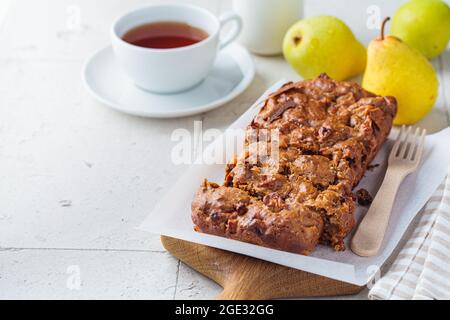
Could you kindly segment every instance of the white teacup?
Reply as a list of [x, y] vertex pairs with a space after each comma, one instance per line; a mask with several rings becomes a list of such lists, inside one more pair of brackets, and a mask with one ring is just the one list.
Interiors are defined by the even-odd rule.
[[[242, 20], [237, 14], [230, 12], [223, 14], [219, 19], [208, 11], [194, 6], [178, 4], [156, 5], [140, 8], [122, 16], [112, 25], [112, 44], [115, 55], [122, 68], [137, 86], [156, 93], [173, 93], [183, 91], [195, 86], [205, 79], [212, 67], [218, 52], [234, 40], [239, 34], [242, 28]], [[206, 31], [209, 36], [205, 39], [192, 45], [182, 47], [166, 49], [156, 49], [137, 46], [126, 42], [122, 38], [127, 31], [143, 24], [164, 21], [170, 21], [183, 22]], [[221, 37], [220, 32], [223, 26], [229, 22], [233, 22], [233, 26], [226, 34]]]

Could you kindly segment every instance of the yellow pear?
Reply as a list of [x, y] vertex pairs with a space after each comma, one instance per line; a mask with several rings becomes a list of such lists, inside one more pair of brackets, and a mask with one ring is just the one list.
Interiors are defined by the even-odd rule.
[[349, 27], [342, 21], [336, 17], [328, 16], [317, 16], [301, 20], [293, 25], [286, 33], [283, 43], [283, 52], [286, 59], [291, 66], [305, 79], [311, 79], [316, 77], [322, 73], [326, 73], [335, 80], [344, 80], [363, 73], [366, 63], [366, 49], [356, 38]]
[[394, 124], [413, 124], [420, 120], [431, 110], [434, 105], [438, 95], [439, 84], [435, 70], [429, 61], [420, 52], [393, 36], [384, 36], [384, 27], [389, 18], [386, 18], [383, 22], [381, 32], [381, 36], [375, 39], [369, 44], [366, 70], [363, 79], [362, 86], [367, 90], [380, 95], [394, 96], [397, 100], [398, 104], [398, 110], [396, 118], [394, 120]]

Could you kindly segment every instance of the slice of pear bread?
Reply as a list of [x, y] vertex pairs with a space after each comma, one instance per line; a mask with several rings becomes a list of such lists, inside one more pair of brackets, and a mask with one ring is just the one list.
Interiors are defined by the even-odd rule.
[[320, 243], [331, 245], [336, 251], [345, 250], [344, 239], [354, 227], [355, 197], [351, 190], [356, 186], [390, 132], [396, 111], [396, 98], [377, 96], [361, 88], [358, 84], [350, 82], [336, 82], [323, 73], [316, 79], [287, 84], [267, 98], [262, 108], [247, 129], [244, 152], [227, 165], [224, 184], [220, 185], [205, 180], [199, 188], [192, 203], [192, 219], [197, 231], [226, 237], [268, 247], [307, 255]]

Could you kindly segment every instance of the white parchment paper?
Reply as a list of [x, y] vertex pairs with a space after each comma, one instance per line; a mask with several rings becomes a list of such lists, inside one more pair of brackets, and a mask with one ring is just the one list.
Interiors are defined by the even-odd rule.
[[[435, 191], [444, 178], [450, 163], [450, 127], [438, 133], [427, 136], [423, 159], [419, 169], [404, 180], [397, 195], [393, 210], [382, 248], [377, 256], [368, 258], [359, 257], [351, 252], [348, 245], [351, 235], [346, 238], [347, 250], [343, 252], [336, 252], [328, 247], [319, 245], [310, 256], [304, 256], [263, 247], [225, 238], [198, 233], [193, 230], [190, 207], [193, 196], [203, 179], [219, 182], [223, 181], [224, 171], [224, 165], [212, 165], [200, 164], [192, 165], [155, 208], [138, 229], [154, 233], [169, 236], [250, 256], [335, 279], [359, 285], [365, 285], [373, 275], [376, 266], [381, 266], [393, 251], [412, 220]], [[372, 164], [380, 164], [377, 168], [368, 171], [356, 189], [365, 188], [374, 196], [384, 177], [387, 159], [392, 143], [391, 138], [383, 146]], [[229, 129], [245, 128], [257, 113], [262, 102], [266, 96], [280, 87], [285, 81], [281, 80], [270, 88], [266, 92], [252, 107], [231, 125]], [[358, 222], [367, 209], [358, 206], [356, 215]], [[203, 152], [208, 153], [214, 152], [215, 141]]]

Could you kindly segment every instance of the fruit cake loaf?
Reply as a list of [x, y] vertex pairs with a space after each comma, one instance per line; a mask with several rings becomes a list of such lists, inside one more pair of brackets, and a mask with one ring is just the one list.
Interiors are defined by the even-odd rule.
[[[329, 245], [338, 251], [345, 249], [343, 240], [355, 225], [355, 198], [352, 192], [389, 133], [396, 113], [396, 98], [376, 96], [352, 82], [336, 82], [323, 73], [316, 79], [287, 84], [267, 98], [262, 108], [247, 129], [244, 153], [227, 164], [224, 184], [220, 185], [205, 180], [198, 190], [192, 203], [192, 219], [198, 231], [221, 236], [273, 248], [307, 255], [320, 243]], [[277, 133], [276, 146], [272, 143], [276, 140], [266, 132]]]

